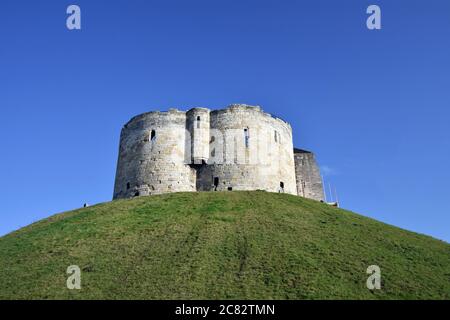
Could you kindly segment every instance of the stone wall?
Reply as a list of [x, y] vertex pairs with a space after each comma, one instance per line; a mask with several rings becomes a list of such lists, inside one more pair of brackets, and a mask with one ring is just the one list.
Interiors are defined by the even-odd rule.
[[322, 179], [320, 172], [319, 167], [316, 162], [314, 154], [308, 151], [299, 149], [294, 149], [295, 168], [297, 189], [297, 194], [300, 196], [320, 201], [324, 201], [324, 195]]
[[[205, 108], [194, 108], [186, 112], [172, 109], [167, 112], [150, 112], [134, 117], [123, 127], [120, 140], [119, 155], [113, 199], [173, 192], [190, 191], [262, 190], [297, 194], [319, 200], [324, 197], [319, 194], [322, 187], [319, 172], [313, 156], [298, 154], [294, 157], [291, 126], [286, 122], [262, 111], [258, 106], [232, 105], [225, 109], [211, 111]], [[301, 193], [298, 184], [299, 180], [302, 184]]]
[[249, 190], [264, 190], [274, 192], [282, 192], [297, 194], [296, 189], [292, 139], [292, 130], [289, 124], [264, 112], [258, 107], [243, 105], [232, 105], [226, 109], [213, 111], [210, 114], [211, 125], [210, 154], [208, 165], [198, 171], [197, 189], [201, 191]]
[[209, 157], [209, 150], [210, 128], [210, 110], [205, 108], [193, 108], [186, 113], [186, 127], [191, 136], [190, 138], [191, 146], [191, 159], [194, 164], [200, 164], [207, 161]]
[[167, 112], [153, 112], [144, 114], [134, 118], [124, 126], [121, 133], [118, 164], [114, 192], [114, 198], [127, 198], [132, 196], [158, 194], [170, 192], [196, 191], [195, 170], [185, 164], [188, 156], [190, 145], [186, 137], [186, 113], [178, 110], [171, 110]]

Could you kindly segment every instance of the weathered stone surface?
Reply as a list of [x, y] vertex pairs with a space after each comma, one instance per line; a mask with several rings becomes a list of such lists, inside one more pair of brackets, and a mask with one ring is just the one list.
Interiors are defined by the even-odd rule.
[[309, 151], [298, 149], [294, 149], [295, 169], [296, 175], [297, 191], [298, 195], [308, 198], [314, 199], [320, 201], [324, 201], [324, 193], [322, 179], [320, 173], [319, 168], [317, 164], [313, 153]]
[[[286, 122], [262, 111], [258, 106], [232, 105], [225, 109], [211, 111], [206, 108], [194, 108], [186, 112], [172, 109], [167, 112], [150, 112], [132, 118], [124, 127], [121, 133], [119, 155], [113, 199], [172, 192], [191, 191], [261, 190], [290, 193], [321, 200], [316, 177], [320, 177], [315, 161], [309, 161], [307, 167], [299, 167], [294, 158], [291, 126]], [[298, 185], [299, 181], [303, 184], [300, 190]]]

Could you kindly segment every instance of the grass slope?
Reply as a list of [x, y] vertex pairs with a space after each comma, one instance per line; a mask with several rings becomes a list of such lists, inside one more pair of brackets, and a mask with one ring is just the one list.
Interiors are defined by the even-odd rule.
[[[0, 238], [0, 299], [7, 299], [280, 299], [423, 299], [427, 298], [450, 299], [450, 245], [427, 236], [416, 234], [346, 211], [295, 196], [256, 191], [251, 192], [203, 193], [182, 193], [115, 201], [57, 215]], [[382, 274], [382, 290], [371, 291], [366, 288], [367, 268], [371, 264], [380, 265]], [[66, 286], [66, 270], [69, 265], [79, 265], [82, 270], [82, 290], [68, 290]]]

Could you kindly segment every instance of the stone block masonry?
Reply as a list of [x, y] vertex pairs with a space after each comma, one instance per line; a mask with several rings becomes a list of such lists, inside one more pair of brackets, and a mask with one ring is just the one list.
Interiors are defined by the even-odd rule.
[[304, 197], [314, 199], [320, 201], [324, 201], [324, 194], [322, 178], [314, 155], [312, 152], [300, 149], [294, 149], [295, 168], [296, 176], [297, 194]]
[[172, 109], [166, 112], [150, 112], [133, 117], [123, 128], [121, 134], [118, 161], [113, 199], [176, 192], [253, 190], [265, 190], [271, 192], [283, 192], [323, 201], [322, 185], [319, 170], [312, 153], [301, 157], [294, 152], [291, 126], [283, 120], [262, 111], [260, 107], [236, 104], [223, 109], [212, 111], [206, 108], [193, 108], [186, 112]]

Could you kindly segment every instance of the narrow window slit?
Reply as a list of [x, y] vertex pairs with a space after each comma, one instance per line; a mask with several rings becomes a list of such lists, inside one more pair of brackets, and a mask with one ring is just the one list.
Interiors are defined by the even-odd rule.
[[151, 141], [154, 141], [156, 137], [156, 132], [157, 131], [153, 130], [151, 132], [151, 138], [150, 136]]
[[248, 128], [244, 128], [244, 133], [245, 147], [248, 148], [249, 148], [249, 132]]

